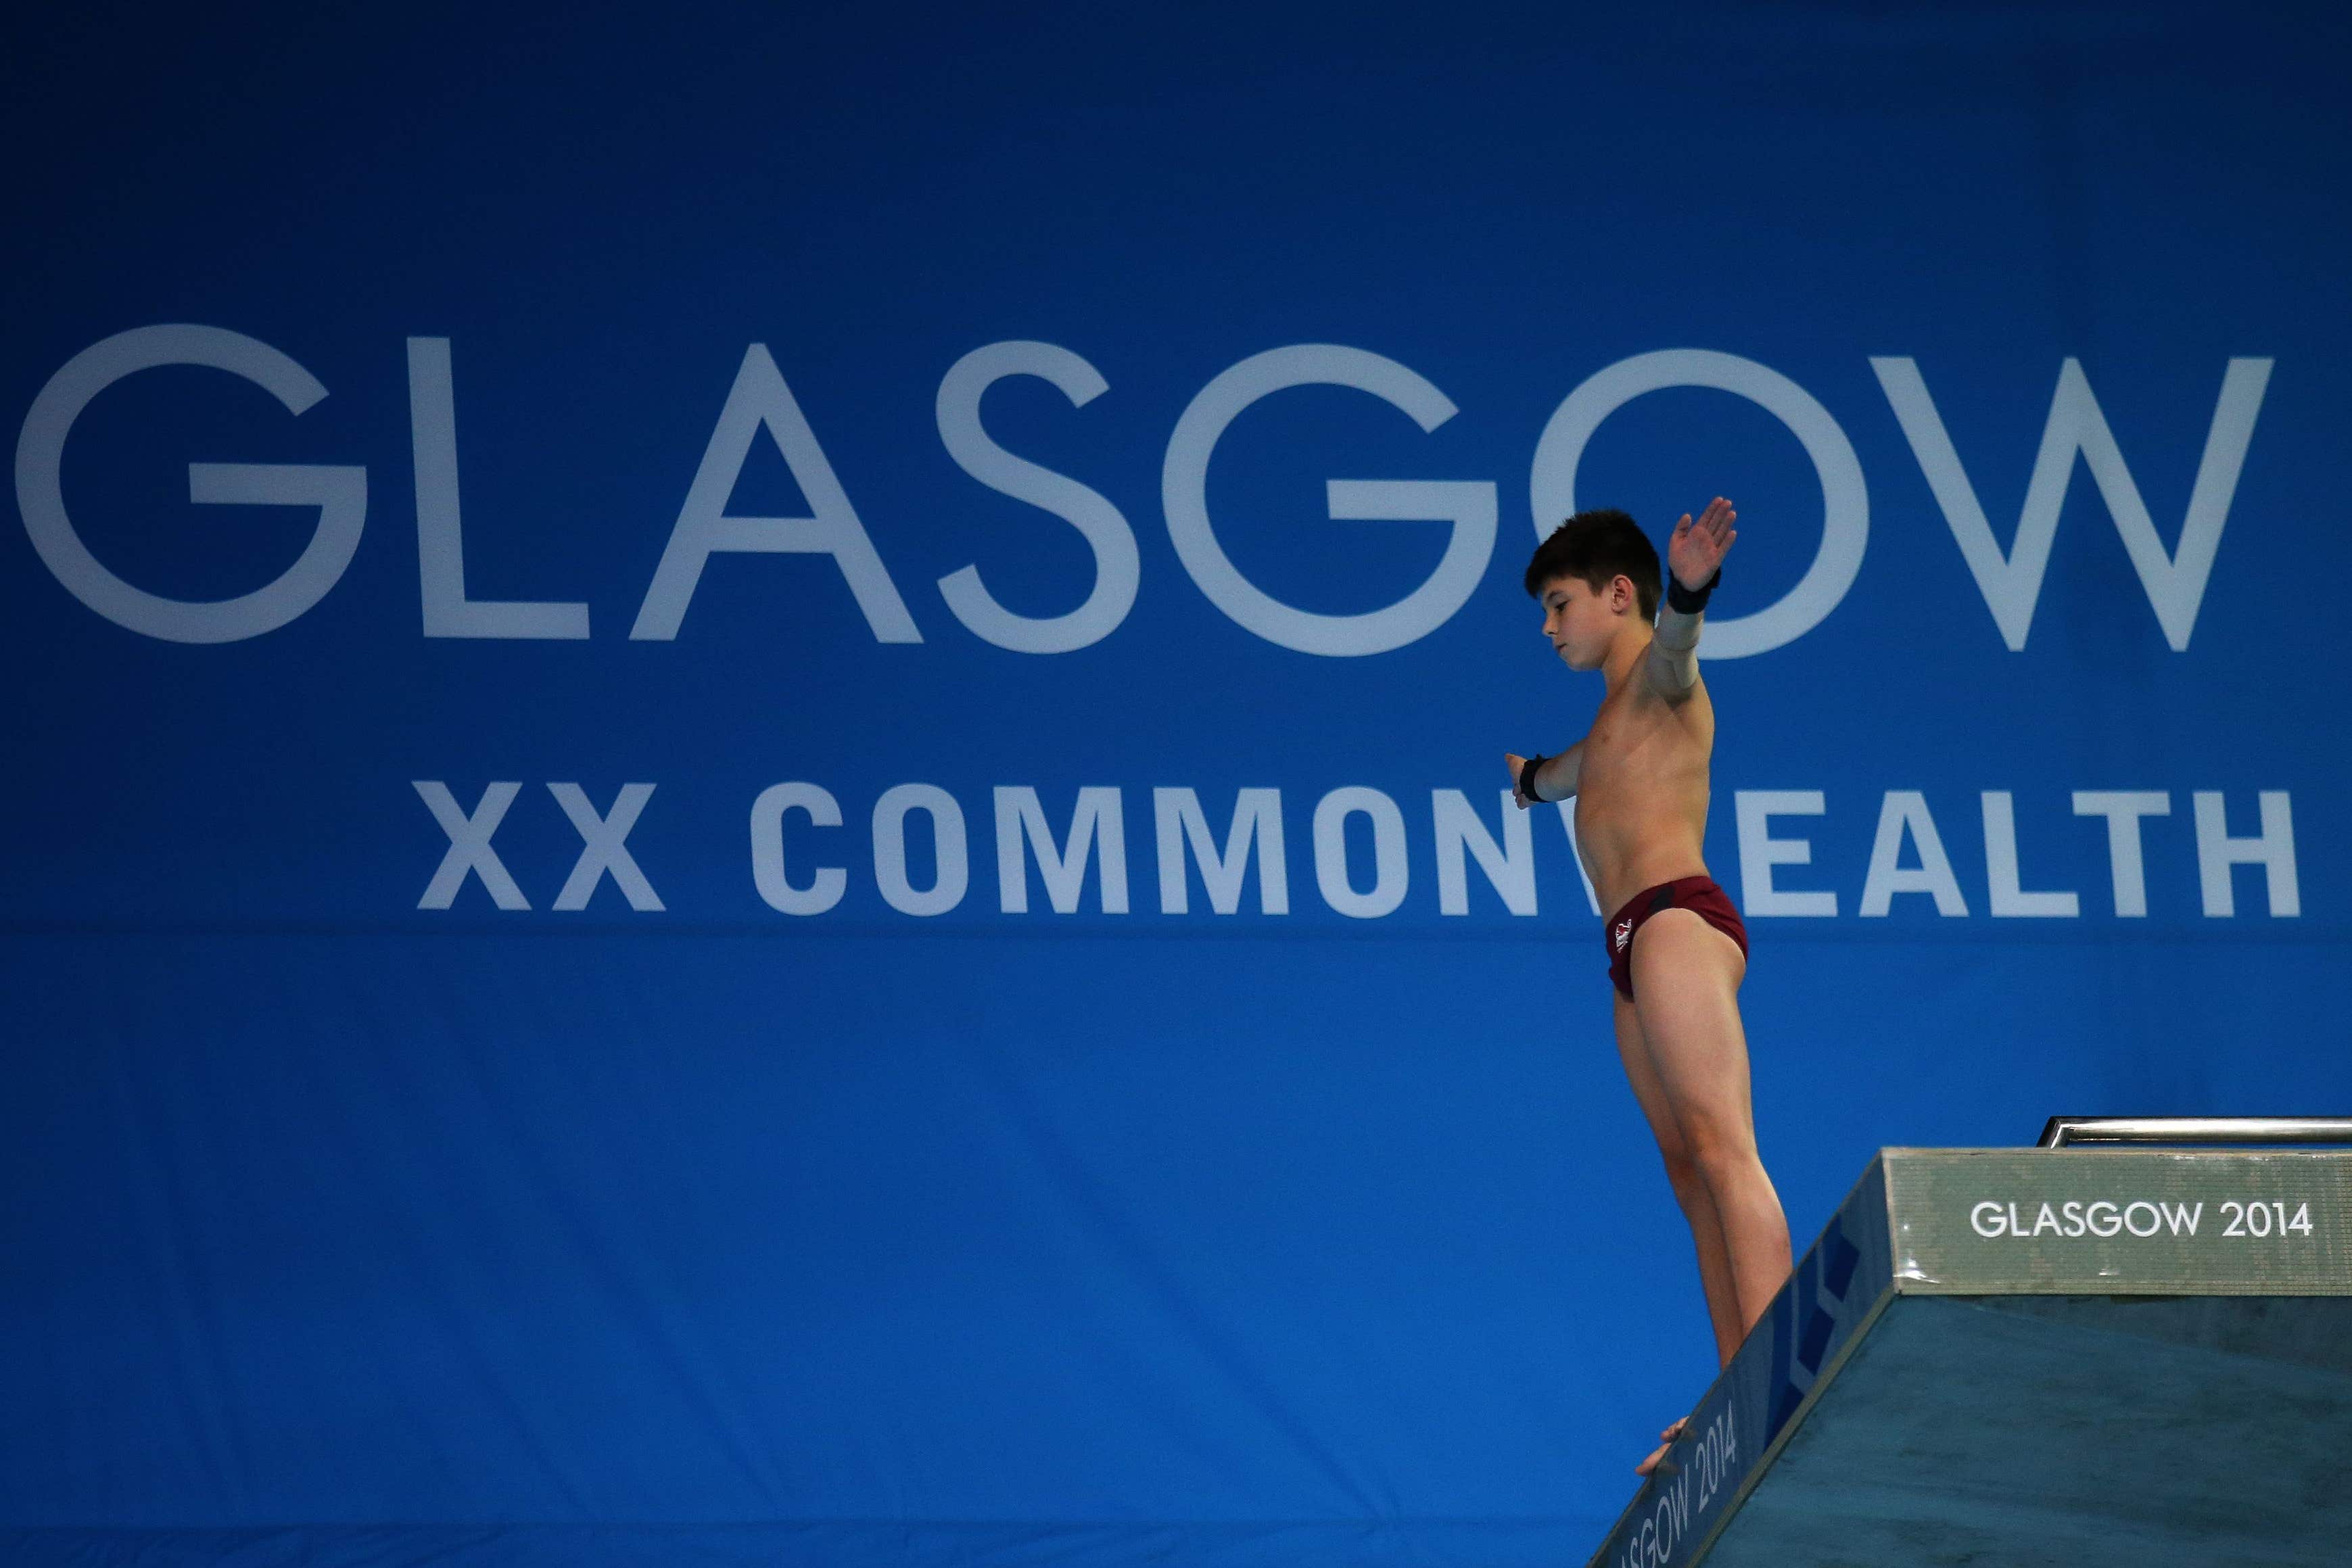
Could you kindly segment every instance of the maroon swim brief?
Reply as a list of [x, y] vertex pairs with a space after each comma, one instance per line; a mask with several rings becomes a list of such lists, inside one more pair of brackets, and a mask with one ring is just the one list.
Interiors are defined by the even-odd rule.
[[1608, 923], [1602, 935], [1611, 955], [1610, 977], [1618, 992], [1631, 1001], [1633, 998], [1630, 962], [1633, 936], [1643, 923], [1661, 911], [1675, 908], [1689, 909], [1738, 943], [1744, 957], [1748, 952], [1748, 939], [1741, 917], [1725, 892], [1709, 877], [1695, 876], [1676, 880], [1644, 890], [1627, 902]]

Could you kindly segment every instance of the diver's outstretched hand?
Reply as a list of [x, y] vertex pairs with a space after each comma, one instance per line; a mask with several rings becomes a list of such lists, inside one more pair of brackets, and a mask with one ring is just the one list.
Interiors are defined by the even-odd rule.
[[1727, 500], [1717, 496], [1695, 521], [1687, 513], [1677, 522], [1670, 538], [1667, 559], [1672, 574], [1684, 589], [1692, 592], [1702, 591], [1717, 570], [1737, 536], [1733, 527], [1738, 516]]

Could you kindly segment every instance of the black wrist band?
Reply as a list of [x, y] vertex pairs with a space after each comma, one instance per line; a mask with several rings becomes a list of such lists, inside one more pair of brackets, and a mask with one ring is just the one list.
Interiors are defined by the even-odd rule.
[[1669, 574], [1666, 597], [1668, 607], [1679, 612], [1688, 614], [1702, 614], [1713, 591], [1720, 581], [1720, 568], [1696, 591], [1685, 590], [1677, 579]]
[[1541, 799], [1535, 789], [1535, 778], [1537, 771], [1549, 758], [1538, 755], [1525, 759], [1518, 773], [1518, 786], [1521, 795], [1530, 802], [1538, 802]]

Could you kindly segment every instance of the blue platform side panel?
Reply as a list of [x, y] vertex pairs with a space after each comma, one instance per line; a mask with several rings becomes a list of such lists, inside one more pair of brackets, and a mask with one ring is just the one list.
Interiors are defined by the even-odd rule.
[[1591, 1559], [1592, 1568], [1675, 1568], [1702, 1551], [1757, 1481], [1846, 1350], [1892, 1299], [1895, 1285], [1884, 1166], [1874, 1160], [1815, 1242], [1799, 1260], [1790, 1280], [1689, 1417], [1688, 1425]]

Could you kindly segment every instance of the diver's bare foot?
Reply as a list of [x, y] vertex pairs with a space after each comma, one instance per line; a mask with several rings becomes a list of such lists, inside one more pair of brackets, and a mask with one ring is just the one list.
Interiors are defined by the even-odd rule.
[[1660, 1446], [1635, 1467], [1637, 1475], [1647, 1477], [1659, 1469], [1675, 1442], [1682, 1437], [1689, 1425], [1689, 1417], [1684, 1417], [1662, 1431]]

